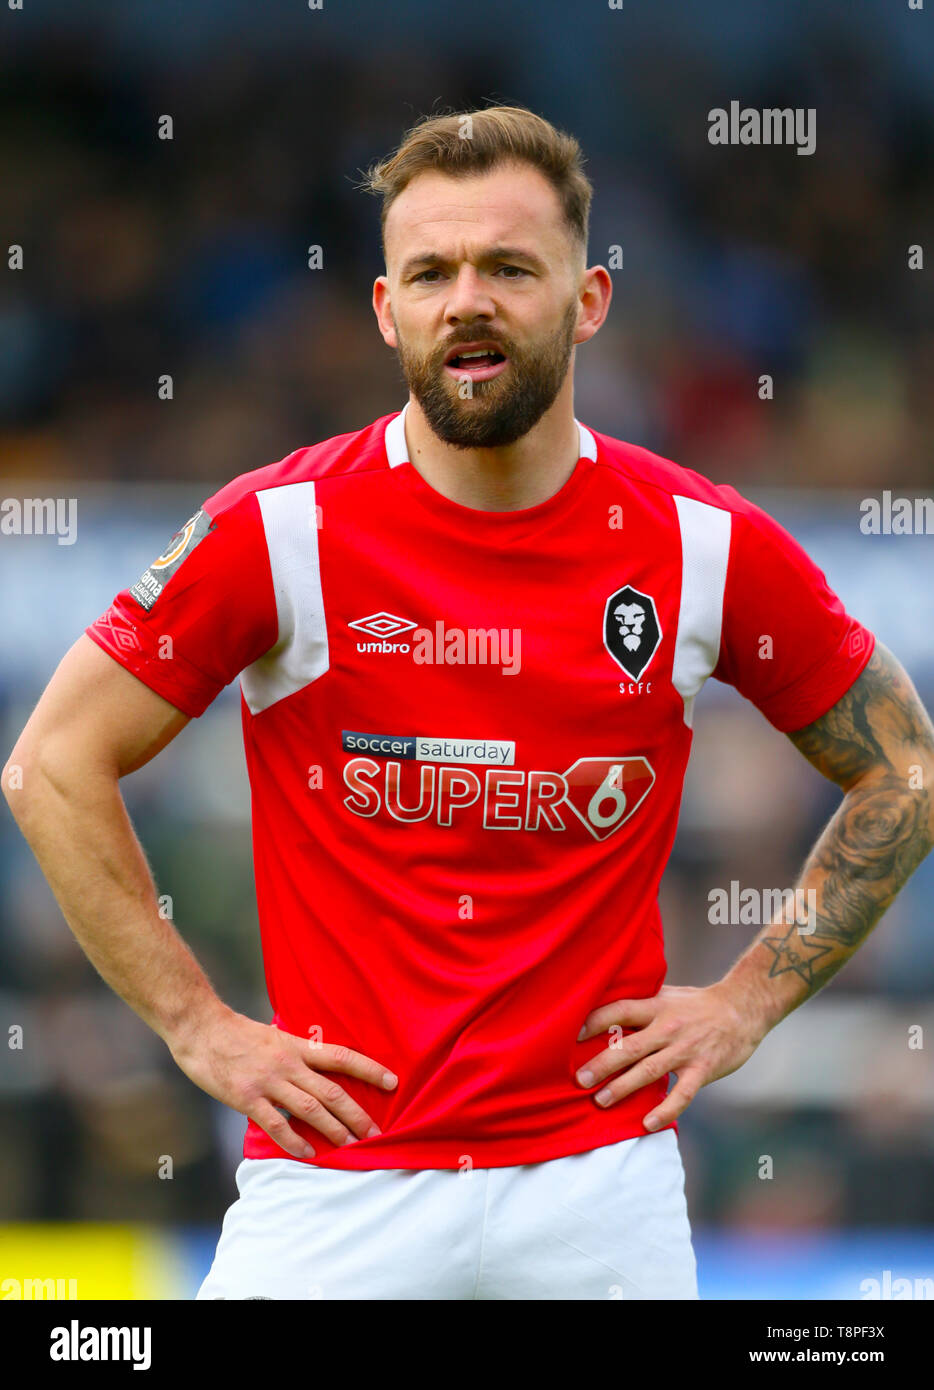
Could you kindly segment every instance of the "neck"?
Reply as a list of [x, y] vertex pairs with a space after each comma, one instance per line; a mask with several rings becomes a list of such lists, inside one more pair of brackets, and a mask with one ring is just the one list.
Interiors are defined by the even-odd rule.
[[404, 423], [409, 460], [426, 483], [446, 498], [468, 508], [491, 511], [513, 511], [535, 506], [551, 498], [571, 476], [580, 456], [580, 435], [574, 416], [572, 396], [563, 389], [552, 406], [523, 438], [503, 448], [459, 449], [445, 443], [433, 433], [417, 401], [410, 399]]

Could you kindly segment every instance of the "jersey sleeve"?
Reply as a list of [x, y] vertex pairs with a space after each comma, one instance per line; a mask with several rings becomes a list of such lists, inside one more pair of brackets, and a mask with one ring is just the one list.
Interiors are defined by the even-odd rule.
[[137, 678], [185, 713], [197, 718], [240, 671], [275, 646], [278, 635], [277, 609], [262, 521], [255, 493], [248, 493], [232, 504], [218, 508], [211, 499], [173, 536], [165, 550], [132, 586], [119, 592], [108, 610], [85, 630], [88, 636]]
[[824, 574], [794, 538], [769, 515], [731, 490], [742, 506], [733, 510], [719, 661], [712, 675], [736, 688], [782, 733], [800, 729], [824, 715], [847, 691], [868, 664], [875, 642], [873, 634], [846, 611], [839, 597], [829, 588]]

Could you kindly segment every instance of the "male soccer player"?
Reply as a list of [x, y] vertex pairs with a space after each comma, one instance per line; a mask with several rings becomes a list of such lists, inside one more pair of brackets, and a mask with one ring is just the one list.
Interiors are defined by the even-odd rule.
[[[385, 267], [372, 296], [380, 333], [399, 355], [410, 393], [405, 409], [233, 480], [216, 492], [64, 657], [10, 757], [25, 769], [22, 789], [6, 795], [79, 941], [101, 974], [164, 1040], [181, 1069], [208, 1093], [249, 1117], [238, 1188], [199, 1298], [454, 1299], [697, 1298], [676, 1122], [700, 1087], [739, 1068], [770, 1029], [824, 984], [856, 950], [931, 845], [934, 731], [902, 667], [841, 604], [797, 542], [734, 490], [582, 425], [573, 414], [573, 351], [604, 323], [612, 288], [605, 268], [585, 266], [590, 188], [576, 141], [522, 108], [501, 107], [421, 121], [367, 182], [382, 197]], [[674, 836], [697, 693], [710, 675], [735, 686], [846, 794], [802, 871], [799, 888], [817, 892], [816, 921], [769, 924], [722, 980], [703, 988], [668, 987], [656, 894]], [[252, 800], [256, 884], [272, 1024], [250, 1020], [224, 1005], [171, 924], [158, 915], [156, 893], [118, 791], [119, 778], [150, 760], [238, 674]]]

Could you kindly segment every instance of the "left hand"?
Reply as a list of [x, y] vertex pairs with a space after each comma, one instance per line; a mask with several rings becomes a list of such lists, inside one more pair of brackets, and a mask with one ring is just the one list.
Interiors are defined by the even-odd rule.
[[745, 1014], [722, 983], [703, 988], [663, 986], [658, 995], [647, 999], [614, 1001], [592, 1012], [585, 1021], [582, 1041], [618, 1025], [638, 1031], [614, 1039], [614, 1043], [584, 1064], [575, 1076], [586, 1090], [623, 1071], [598, 1091], [594, 1099], [605, 1108], [674, 1070], [678, 1080], [663, 1102], [645, 1116], [642, 1125], [651, 1132], [670, 1125], [687, 1107], [701, 1087], [738, 1069], [753, 1053], [766, 1032]]

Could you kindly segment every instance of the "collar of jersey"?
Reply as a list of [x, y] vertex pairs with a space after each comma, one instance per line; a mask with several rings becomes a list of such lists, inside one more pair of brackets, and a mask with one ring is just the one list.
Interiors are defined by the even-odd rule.
[[398, 475], [416, 495], [442, 515], [476, 526], [478, 522], [500, 528], [537, 521], [564, 507], [580, 485], [583, 477], [588, 471], [587, 462], [597, 461], [597, 446], [591, 431], [575, 419], [579, 431], [580, 449], [578, 463], [561, 488], [545, 501], [530, 507], [514, 510], [487, 510], [467, 507], [446, 497], [428, 484], [409, 459], [404, 429], [408, 401], [401, 411], [388, 422], [385, 432], [385, 450], [389, 469], [399, 469]]

